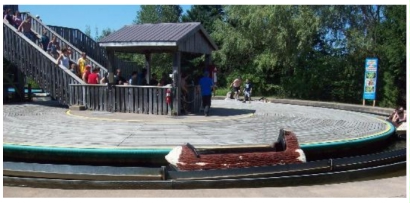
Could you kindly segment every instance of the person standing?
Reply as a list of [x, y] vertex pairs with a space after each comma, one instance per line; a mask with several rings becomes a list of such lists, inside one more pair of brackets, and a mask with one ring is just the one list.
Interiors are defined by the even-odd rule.
[[86, 61], [87, 57], [85, 52], [83, 52], [82, 51], [81, 56], [77, 61], [77, 63], [79, 70], [79, 74], [82, 75], [83, 75], [85, 71]]
[[68, 50], [67, 48], [63, 48], [62, 51], [62, 55], [61, 53], [57, 60], [57, 65], [62, 65], [68, 69], [70, 68], [69, 65], [69, 61]]
[[147, 69], [145, 68], [144, 67], [140, 73], [138, 73], [137, 85], [147, 85], [146, 77], [147, 73]]
[[57, 41], [57, 37], [55, 36], [53, 36], [51, 41], [49, 43], [47, 47], [47, 50], [50, 54], [52, 56], [56, 59], [58, 58], [59, 54], [58, 52], [60, 49], [59, 43]]
[[[6, 19], [7, 21], [10, 25], [15, 26], [14, 18], [13, 17], [13, 13], [11, 9], [7, 9], [7, 10], [4, 16], [3, 16], [5, 21]], [[18, 27], [17, 28], [18, 30]]]
[[88, 78], [91, 73], [91, 65], [86, 65], [85, 70], [82, 76], [82, 80], [86, 83], [88, 83]]
[[213, 81], [209, 76], [209, 72], [205, 71], [202, 78], [199, 81], [199, 86], [197, 86], [197, 93], [198, 95], [200, 91], [201, 92], [202, 100], [202, 105], [204, 108], [204, 112], [205, 116], [209, 116], [209, 113], [211, 101], [212, 91], [213, 85], [214, 87]]
[[99, 77], [99, 73], [100, 69], [99, 67], [95, 67], [94, 69], [93, 67], [92, 73], [90, 73], [87, 79], [88, 80], [87, 83], [90, 84], [99, 84], [100, 80]]
[[35, 42], [35, 38], [31, 30], [32, 25], [31, 22], [31, 17], [29, 16], [27, 16], [26, 20], [22, 22], [18, 28], [18, 31], [20, 31], [28, 38], [32, 41]]
[[239, 100], [240, 88], [241, 84], [242, 80], [241, 82], [241, 77], [236, 78], [231, 84], [232, 89], [233, 87], [234, 95], [234, 99]]
[[49, 37], [47, 35], [47, 31], [48, 30], [44, 29], [40, 40], [40, 45], [42, 49], [46, 52], [47, 52], [48, 46], [48, 45], [50, 41]]
[[248, 100], [250, 104], [251, 100], [252, 86], [252, 85], [249, 81], [249, 79], [246, 79], [244, 90], [244, 101], [243, 101], [245, 104], [246, 100]]
[[122, 85], [127, 82], [125, 78], [121, 75], [121, 70], [119, 69], [116, 70], [116, 75], [114, 75], [114, 83], [117, 85]]
[[132, 78], [130, 78], [128, 83], [130, 84], [128, 85], [138, 85], [137, 81], [138, 81], [137, 75], [138, 77], [138, 73], [137, 71], [133, 71], [131, 77]]
[[16, 11], [14, 16], [13, 17], [14, 25], [17, 30], [19, 26], [20, 26], [23, 21], [21, 15], [19, 11]]
[[157, 76], [154, 72], [151, 76], [151, 77], [149, 85], [152, 86], [158, 86]]

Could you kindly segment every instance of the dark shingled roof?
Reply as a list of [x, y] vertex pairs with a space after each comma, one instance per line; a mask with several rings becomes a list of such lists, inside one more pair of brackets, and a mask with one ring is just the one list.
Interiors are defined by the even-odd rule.
[[192, 22], [188, 23], [169, 23], [147, 24], [140, 24], [128, 25], [113, 33], [99, 40], [99, 43], [126, 42], [177, 42], [177, 43], [181, 40], [185, 39], [186, 36], [192, 34], [197, 30], [201, 30], [201, 31], [214, 48], [217, 49], [216, 45], [199, 22]]

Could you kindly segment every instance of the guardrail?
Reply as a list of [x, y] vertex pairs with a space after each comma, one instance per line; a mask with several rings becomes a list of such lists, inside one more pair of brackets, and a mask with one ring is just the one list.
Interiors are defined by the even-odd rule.
[[[93, 39], [81, 31], [77, 29], [64, 27], [60, 26], [48, 25], [48, 27], [57, 33], [62, 37], [78, 48], [86, 53], [90, 57], [95, 60], [102, 65], [106, 67], [108, 66], [108, 56], [104, 47], [100, 47], [98, 43]], [[114, 56], [112, 64], [114, 68], [120, 68], [123, 75], [127, 76], [131, 76], [133, 71], [139, 71], [143, 68], [140, 66], [138, 66], [136, 62], [124, 61], [116, 56]]]
[[[52, 37], [52, 36], [56, 36], [60, 45], [60, 47], [67, 47], [71, 48], [72, 52], [70, 56], [70, 59], [76, 62], [81, 56], [82, 51], [81, 51], [75, 46], [66, 40], [57, 33], [51, 29], [29, 13], [27, 12], [21, 12], [22, 18], [24, 20], [28, 17], [26, 16], [31, 16], [32, 31], [36, 33], [38, 35], [42, 35], [44, 29], [48, 31], [47, 34], [51, 41]], [[87, 60], [87, 64], [100, 68], [100, 74], [104, 75], [104, 74], [109, 71], [103, 66], [99, 63], [90, 57], [88, 57]]]
[[[166, 104], [166, 90], [170, 88], [165, 86], [143, 86], [119, 85], [111, 87], [107, 85], [88, 85], [72, 84], [70, 87], [70, 105], [79, 105], [84, 106], [88, 109], [96, 111], [122, 112], [127, 113], [162, 115], [167, 115], [171, 113], [172, 109]], [[186, 104], [185, 109], [190, 112], [198, 112], [201, 104], [201, 95], [192, 94], [195, 88], [191, 87], [191, 94], [186, 97], [182, 102], [182, 105]], [[173, 102], [176, 99], [172, 99]]]

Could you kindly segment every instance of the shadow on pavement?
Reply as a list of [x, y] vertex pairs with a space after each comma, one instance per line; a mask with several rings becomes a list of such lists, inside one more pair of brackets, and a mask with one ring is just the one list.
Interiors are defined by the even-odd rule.
[[68, 109], [68, 107], [69, 106], [60, 104], [57, 100], [53, 100], [49, 97], [33, 97], [33, 101], [29, 102], [10, 102], [2, 104], [4, 105], [23, 105], [30, 104], [46, 106], [52, 107], [63, 108]]
[[[218, 116], [222, 117], [229, 116], [237, 116], [246, 115], [250, 114], [255, 113], [255, 110], [249, 109], [237, 109], [227, 108], [215, 107], [211, 107], [210, 109], [209, 116]], [[204, 116], [203, 112], [198, 112], [196, 113], [192, 113], [188, 115], [184, 115], [187, 116]]]

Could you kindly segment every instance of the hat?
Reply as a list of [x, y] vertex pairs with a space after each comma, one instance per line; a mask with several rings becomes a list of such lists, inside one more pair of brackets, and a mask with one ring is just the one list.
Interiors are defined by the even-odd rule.
[[91, 65], [86, 65], [85, 68], [87, 69], [91, 69]]
[[36, 18], [40, 18], [40, 16], [38, 15], [36, 15]]

